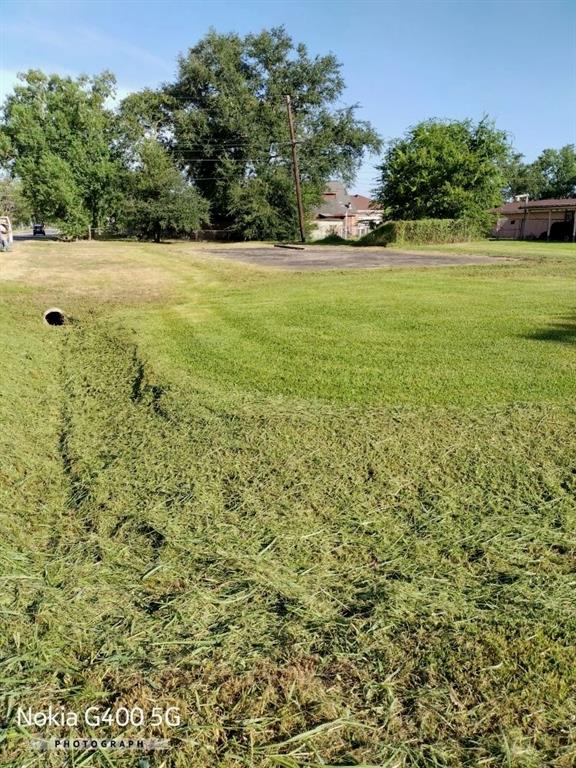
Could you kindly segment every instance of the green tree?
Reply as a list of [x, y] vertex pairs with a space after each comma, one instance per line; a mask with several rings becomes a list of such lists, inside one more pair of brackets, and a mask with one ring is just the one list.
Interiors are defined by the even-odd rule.
[[131, 148], [137, 147], [139, 141], [143, 138], [154, 138], [168, 146], [173, 135], [173, 128], [171, 124], [171, 112], [175, 104], [164, 91], [157, 91], [150, 89], [129, 94], [121, 103], [119, 111], [119, 123], [121, 127], [121, 147], [123, 152], [129, 156]]
[[220, 225], [235, 228], [247, 237], [292, 238], [297, 232], [296, 208], [291, 173], [290, 144], [284, 95], [291, 95], [297, 124], [302, 182], [305, 205], [308, 209], [319, 200], [327, 179], [336, 176], [350, 182], [366, 150], [378, 151], [380, 140], [370, 125], [355, 118], [355, 107], [338, 109], [334, 106], [345, 88], [339, 64], [333, 55], [311, 57], [303, 44], [296, 45], [281, 26], [246, 37], [212, 31], [180, 59], [177, 80], [163, 89], [162, 98], [157, 100], [150, 92], [130, 98], [123, 108], [145, 130], [160, 138], [204, 196], [210, 201], [213, 219]]
[[13, 227], [31, 224], [32, 212], [29, 205], [23, 195], [21, 182], [8, 177], [4, 177], [0, 179], [0, 215], [6, 215], [10, 217]]
[[502, 192], [506, 182], [506, 168], [510, 160], [512, 151], [505, 132], [496, 128], [490, 119], [484, 118], [475, 124], [471, 120], [453, 121], [428, 120], [420, 123], [409, 130], [404, 137], [391, 141], [380, 166], [381, 178], [375, 194], [390, 218], [401, 219], [482, 217], [488, 209], [502, 202]]
[[31, 70], [20, 76], [20, 83], [5, 101], [0, 146], [4, 163], [15, 177], [21, 179], [23, 193], [37, 218], [58, 223], [66, 233], [76, 235], [85, 232], [88, 225], [103, 226], [118, 201], [118, 186], [121, 170], [114, 148], [116, 125], [114, 115], [106, 106], [106, 101], [114, 94], [115, 78], [108, 71], [92, 78], [82, 76], [76, 79], [54, 75], [48, 76], [39, 71]]
[[161, 237], [168, 232], [172, 234], [188, 234], [192, 231], [198, 229], [209, 220], [209, 206], [196, 189], [187, 182], [166, 151], [155, 139], [147, 138], [140, 143], [138, 150], [138, 159], [127, 179], [128, 187], [124, 207], [124, 218], [129, 229], [137, 233], [139, 237], [160, 242]]
[[561, 198], [576, 197], [576, 146], [570, 143], [559, 149], [545, 149], [533, 163], [523, 164], [519, 158], [511, 174], [509, 190], [510, 196], [528, 193], [531, 199]]

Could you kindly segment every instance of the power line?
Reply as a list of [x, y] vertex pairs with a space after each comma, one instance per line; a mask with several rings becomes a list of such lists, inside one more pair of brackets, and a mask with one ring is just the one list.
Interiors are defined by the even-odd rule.
[[[213, 148], [219, 147], [226, 148], [243, 148], [247, 145], [252, 145], [252, 140], [248, 139], [239, 141], [221, 142], [211, 142], [208, 138], [206, 142], [199, 141], [195, 142], [177, 142], [176, 147], [181, 147], [188, 148], [192, 147]], [[287, 141], [271, 141], [269, 145], [262, 145], [262, 147], [277, 146], [291, 146], [293, 142], [286, 140]], [[298, 145], [312, 140], [311, 138], [295, 140]]]
[[190, 157], [183, 156], [182, 158], [185, 162], [194, 163], [233, 163], [241, 164], [260, 163], [271, 160], [286, 159], [279, 156], [274, 156], [243, 158], [230, 158], [226, 157], [216, 158]]
[[[187, 175], [186, 179], [191, 182], [214, 181], [224, 181], [228, 182], [229, 180], [225, 177], [221, 176], [219, 177], [188, 177]], [[257, 177], [243, 176], [240, 178], [245, 179], [255, 178]]]

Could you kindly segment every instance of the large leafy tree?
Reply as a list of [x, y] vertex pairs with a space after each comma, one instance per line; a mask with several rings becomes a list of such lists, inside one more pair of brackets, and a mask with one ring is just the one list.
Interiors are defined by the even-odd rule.
[[134, 166], [127, 177], [127, 187], [124, 205], [124, 214], [126, 225], [140, 237], [160, 242], [161, 237], [167, 233], [174, 234], [187, 234], [201, 227], [209, 218], [209, 206], [196, 189], [185, 180], [182, 174], [164, 148], [154, 138], [147, 138], [139, 143]]
[[511, 169], [509, 191], [510, 195], [529, 194], [531, 199], [561, 198], [576, 197], [576, 146], [571, 143], [559, 149], [545, 149], [533, 163], [525, 164], [521, 162], [521, 156], [517, 156], [516, 161]]
[[506, 180], [505, 170], [511, 156], [511, 149], [505, 132], [496, 128], [489, 119], [485, 118], [476, 123], [470, 120], [453, 121], [427, 120], [411, 128], [404, 137], [391, 141], [380, 167], [381, 176], [376, 195], [390, 218], [403, 219], [480, 217], [489, 208], [500, 203]]
[[311, 57], [304, 45], [296, 45], [282, 27], [243, 37], [236, 34], [219, 34], [213, 31], [180, 58], [177, 79], [164, 87], [161, 97], [149, 91], [131, 96], [123, 105], [123, 112], [132, 122], [163, 142], [204, 196], [210, 201], [213, 219], [219, 224], [239, 230], [247, 237], [292, 237], [297, 231], [296, 206], [291, 178], [290, 145], [286, 111], [285, 95], [291, 96], [296, 118], [304, 201], [308, 209], [319, 199], [327, 179], [336, 175], [350, 182], [366, 150], [378, 150], [381, 141], [369, 124], [357, 119], [354, 107], [335, 108], [344, 88], [339, 62], [331, 55]]
[[118, 201], [118, 185], [121, 169], [115, 153], [116, 123], [112, 112], [106, 108], [106, 102], [114, 93], [115, 77], [107, 72], [91, 78], [82, 76], [76, 79], [54, 75], [48, 76], [39, 71], [31, 70], [20, 76], [20, 83], [7, 99], [3, 110], [2, 139], [0, 143], [4, 163], [22, 183], [22, 191], [37, 218], [57, 222], [70, 234], [80, 234], [90, 225], [97, 227], [103, 225]]
[[17, 180], [5, 176], [0, 179], [0, 215], [9, 215], [13, 226], [18, 226], [31, 223], [32, 213], [28, 204], [22, 193], [22, 184]]

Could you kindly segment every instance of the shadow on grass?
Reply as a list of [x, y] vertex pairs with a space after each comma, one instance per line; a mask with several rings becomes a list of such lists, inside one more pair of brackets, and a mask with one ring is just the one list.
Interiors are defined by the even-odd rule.
[[523, 338], [542, 341], [550, 341], [569, 344], [576, 344], [576, 314], [563, 317], [562, 322], [552, 323], [549, 327], [527, 334], [523, 335]]

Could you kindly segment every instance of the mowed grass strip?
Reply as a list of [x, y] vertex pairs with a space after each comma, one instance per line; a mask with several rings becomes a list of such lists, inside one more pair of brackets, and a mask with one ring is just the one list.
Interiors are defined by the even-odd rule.
[[[569, 767], [574, 763], [575, 668], [573, 663], [575, 562], [575, 408], [561, 401], [417, 407], [311, 398], [275, 387], [271, 397], [246, 384], [211, 387], [213, 372], [182, 356], [181, 339], [159, 321], [184, 309], [149, 305], [141, 312], [115, 302], [105, 313], [133, 319], [137, 334], [121, 329], [118, 319], [87, 316], [71, 327], [47, 330], [32, 320], [41, 298], [26, 290], [11, 294], [3, 326], [12, 371], [3, 413], [29, 427], [5, 441], [0, 463], [5, 474], [2, 561], [0, 678], [7, 708], [2, 761], [11, 766], [61, 766], [62, 755], [34, 756], [14, 721], [14, 706], [61, 704], [77, 712], [91, 704], [181, 707], [183, 726], [153, 732], [173, 739], [173, 750], [151, 762], [176, 768], [338, 765]], [[266, 290], [279, 297], [282, 277], [240, 270], [220, 276], [223, 303]], [[197, 285], [198, 315], [187, 320], [192, 332], [202, 323], [200, 308], [212, 313], [214, 277], [200, 283], [201, 259], [190, 265], [190, 285]], [[76, 756], [77, 764], [126, 766], [135, 764], [134, 755], [88, 753]], [[559, 278], [551, 265], [524, 264], [512, 269], [541, 270], [540, 282]], [[533, 338], [533, 350], [558, 347], [562, 360], [568, 344]], [[302, 288], [300, 274], [283, 282], [285, 292]], [[340, 315], [355, 311], [350, 293]], [[330, 303], [319, 289], [310, 298]]]
[[475, 406], [511, 402], [571, 402], [576, 394], [576, 254], [571, 258], [552, 258], [552, 262], [533, 260], [488, 267], [358, 271], [284, 274], [255, 272], [250, 282], [242, 271], [193, 293], [190, 298], [131, 319], [156, 362], [165, 362], [172, 377], [181, 372], [206, 390], [231, 391], [342, 403]]

